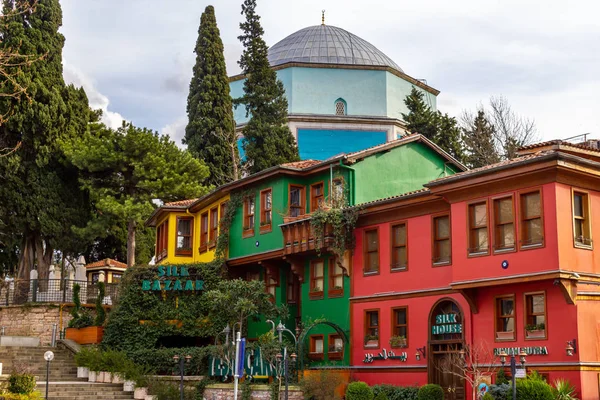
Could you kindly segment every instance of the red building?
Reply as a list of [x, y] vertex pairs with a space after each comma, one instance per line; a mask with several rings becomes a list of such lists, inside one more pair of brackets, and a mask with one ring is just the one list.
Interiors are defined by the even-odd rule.
[[351, 315], [351, 361], [353, 377], [371, 383], [392, 383], [398, 385], [437, 383], [443, 386], [448, 399], [470, 399], [472, 391], [466, 381], [451, 372], [447, 364], [462, 351], [475, 358], [481, 369], [496, 370], [501, 367], [498, 353], [526, 351], [526, 371], [536, 370], [552, 382], [558, 378], [566, 378], [578, 388], [580, 398], [599, 399], [600, 338], [600, 251], [592, 240], [600, 235], [600, 224], [592, 220], [600, 215], [600, 150], [589, 146], [553, 141], [523, 148], [516, 159], [434, 180], [423, 190], [366, 204], [357, 226], [350, 299]]

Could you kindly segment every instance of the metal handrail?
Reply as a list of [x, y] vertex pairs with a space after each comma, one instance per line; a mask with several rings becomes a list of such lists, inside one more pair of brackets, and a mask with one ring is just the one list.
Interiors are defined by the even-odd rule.
[[[19, 279], [10, 281], [4, 281], [0, 288], [0, 306], [19, 305], [27, 303], [51, 303], [60, 304], [73, 302], [73, 288], [76, 283], [80, 286], [80, 300], [82, 304], [94, 304], [98, 295], [98, 284], [92, 282], [80, 280], [58, 279]], [[102, 302], [109, 305], [115, 304], [118, 297], [118, 283], [105, 283], [105, 296]]]

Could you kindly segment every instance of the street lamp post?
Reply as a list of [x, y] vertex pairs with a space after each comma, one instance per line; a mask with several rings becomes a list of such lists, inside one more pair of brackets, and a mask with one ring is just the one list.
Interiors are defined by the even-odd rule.
[[[280, 371], [283, 366], [284, 379], [285, 385], [285, 400], [288, 400], [289, 380], [289, 371], [290, 361], [292, 366], [295, 366], [296, 362], [297, 356], [295, 352], [288, 356], [287, 348], [283, 348], [283, 355], [279, 352], [276, 356], [278, 371]], [[280, 322], [276, 327], [274, 327], [278, 334], [279, 342], [281, 347], [283, 340], [283, 333], [286, 332], [294, 339], [294, 343], [297, 348], [297, 336], [290, 330], [285, 327], [285, 325]], [[296, 331], [297, 335], [300, 331], [297, 326]], [[266, 321], [274, 324], [272, 321]]]
[[45, 396], [46, 400], [48, 400], [49, 388], [49, 373], [50, 363], [54, 358], [54, 353], [51, 351], [46, 351], [44, 355], [44, 359], [45, 359], [47, 363], [46, 374], [46, 394]]
[[[510, 364], [512, 381], [512, 393], [513, 391], [512, 400], [516, 400], [516, 358], [514, 354], [511, 354]], [[521, 350], [518, 355], [520, 359], [521, 366], [523, 367], [525, 366], [526, 358], [527, 354], [522, 350]], [[506, 362], [506, 358], [509, 355], [504, 351], [499, 354], [501, 362], [503, 368]]]
[[185, 363], [189, 363], [192, 357], [190, 355], [182, 356], [176, 355], [172, 358], [176, 364], [179, 364], [180, 376], [180, 400], [184, 400], [184, 375]]

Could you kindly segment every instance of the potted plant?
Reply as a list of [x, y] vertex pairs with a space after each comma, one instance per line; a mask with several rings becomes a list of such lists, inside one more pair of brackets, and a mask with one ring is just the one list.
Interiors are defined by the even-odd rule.
[[145, 400], [148, 393], [149, 379], [145, 374], [141, 373], [134, 378], [135, 383], [134, 399], [141, 400]]
[[97, 348], [93, 347], [89, 349], [89, 352], [87, 366], [89, 368], [88, 381], [91, 382], [102, 382], [98, 380], [98, 371], [100, 371], [102, 362], [101, 358], [102, 356], [100, 351]]
[[83, 347], [74, 357], [75, 361], [77, 365], [77, 378], [89, 378], [90, 366], [97, 352], [97, 349], [93, 347]]
[[389, 342], [391, 347], [402, 348], [406, 348], [407, 346], [407, 341], [405, 336], [401, 335], [390, 336], [390, 340]]
[[497, 340], [510, 340], [514, 339], [514, 331], [505, 331], [503, 332], [496, 332], [496, 336]]
[[121, 369], [121, 376], [124, 380], [123, 385], [123, 392], [133, 392], [135, 388], [135, 381], [141, 374], [140, 368], [134, 363], [130, 360], [127, 360]]
[[365, 347], [378, 347], [379, 345], [379, 339], [378, 335], [366, 335], [365, 338]]
[[80, 344], [97, 344], [101, 342], [103, 334], [103, 325], [106, 315], [102, 303], [105, 293], [105, 286], [103, 282], [98, 282], [98, 296], [96, 300], [96, 318], [94, 322], [89, 312], [81, 309], [80, 294], [80, 286], [76, 283], [73, 288], [73, 300], [74, 306], [71, 312], [72, 318], [66, 331], [66, 338], [74, 341]]
[[544, 338], [545, 336], [545, 326], [544, 322], [539, 324], [530, 324], [526, 325], [525, 330], [526, 328], [526, 337], [529, 338]]

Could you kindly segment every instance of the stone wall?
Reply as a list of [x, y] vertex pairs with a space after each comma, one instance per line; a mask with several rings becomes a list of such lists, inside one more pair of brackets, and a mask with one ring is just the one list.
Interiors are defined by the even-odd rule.
[[[51, 342], [53, 324], [57, 323], [57, 339], [60, 339], [61, 319], [61, 309], [59, 305], [37, 304], [33, 305], [13, 306], [0, 307], [0, 327], [4, 327], [4, 334], [10, 336], [22, 336], [39, 337], [42, 346], [49, 345]], [[71, 318], [70, 311], [71, 307], [63, 306], [62, 311], [62, 328], [64, 329], [68, 324]]]
[[[216, 384], [214, 385], [210, 385], [206, 387], [203, 398], [206, 400], [230, 400], [234, 398], [233, 388], [233, 384]], [[270, 391], [268, 385], [251, 385], [252, 391], [251, 400], [270, 400]], [[300, 388], [294, 386], [289, 387], [288, 396], [288, 400], [303, 400], [304, 396]], [[241, 398], [241, 385], [238, 386], [238, 398]], [[280, 394], [280, 398], [284, 398], [284, 388], [282, 387]]]

